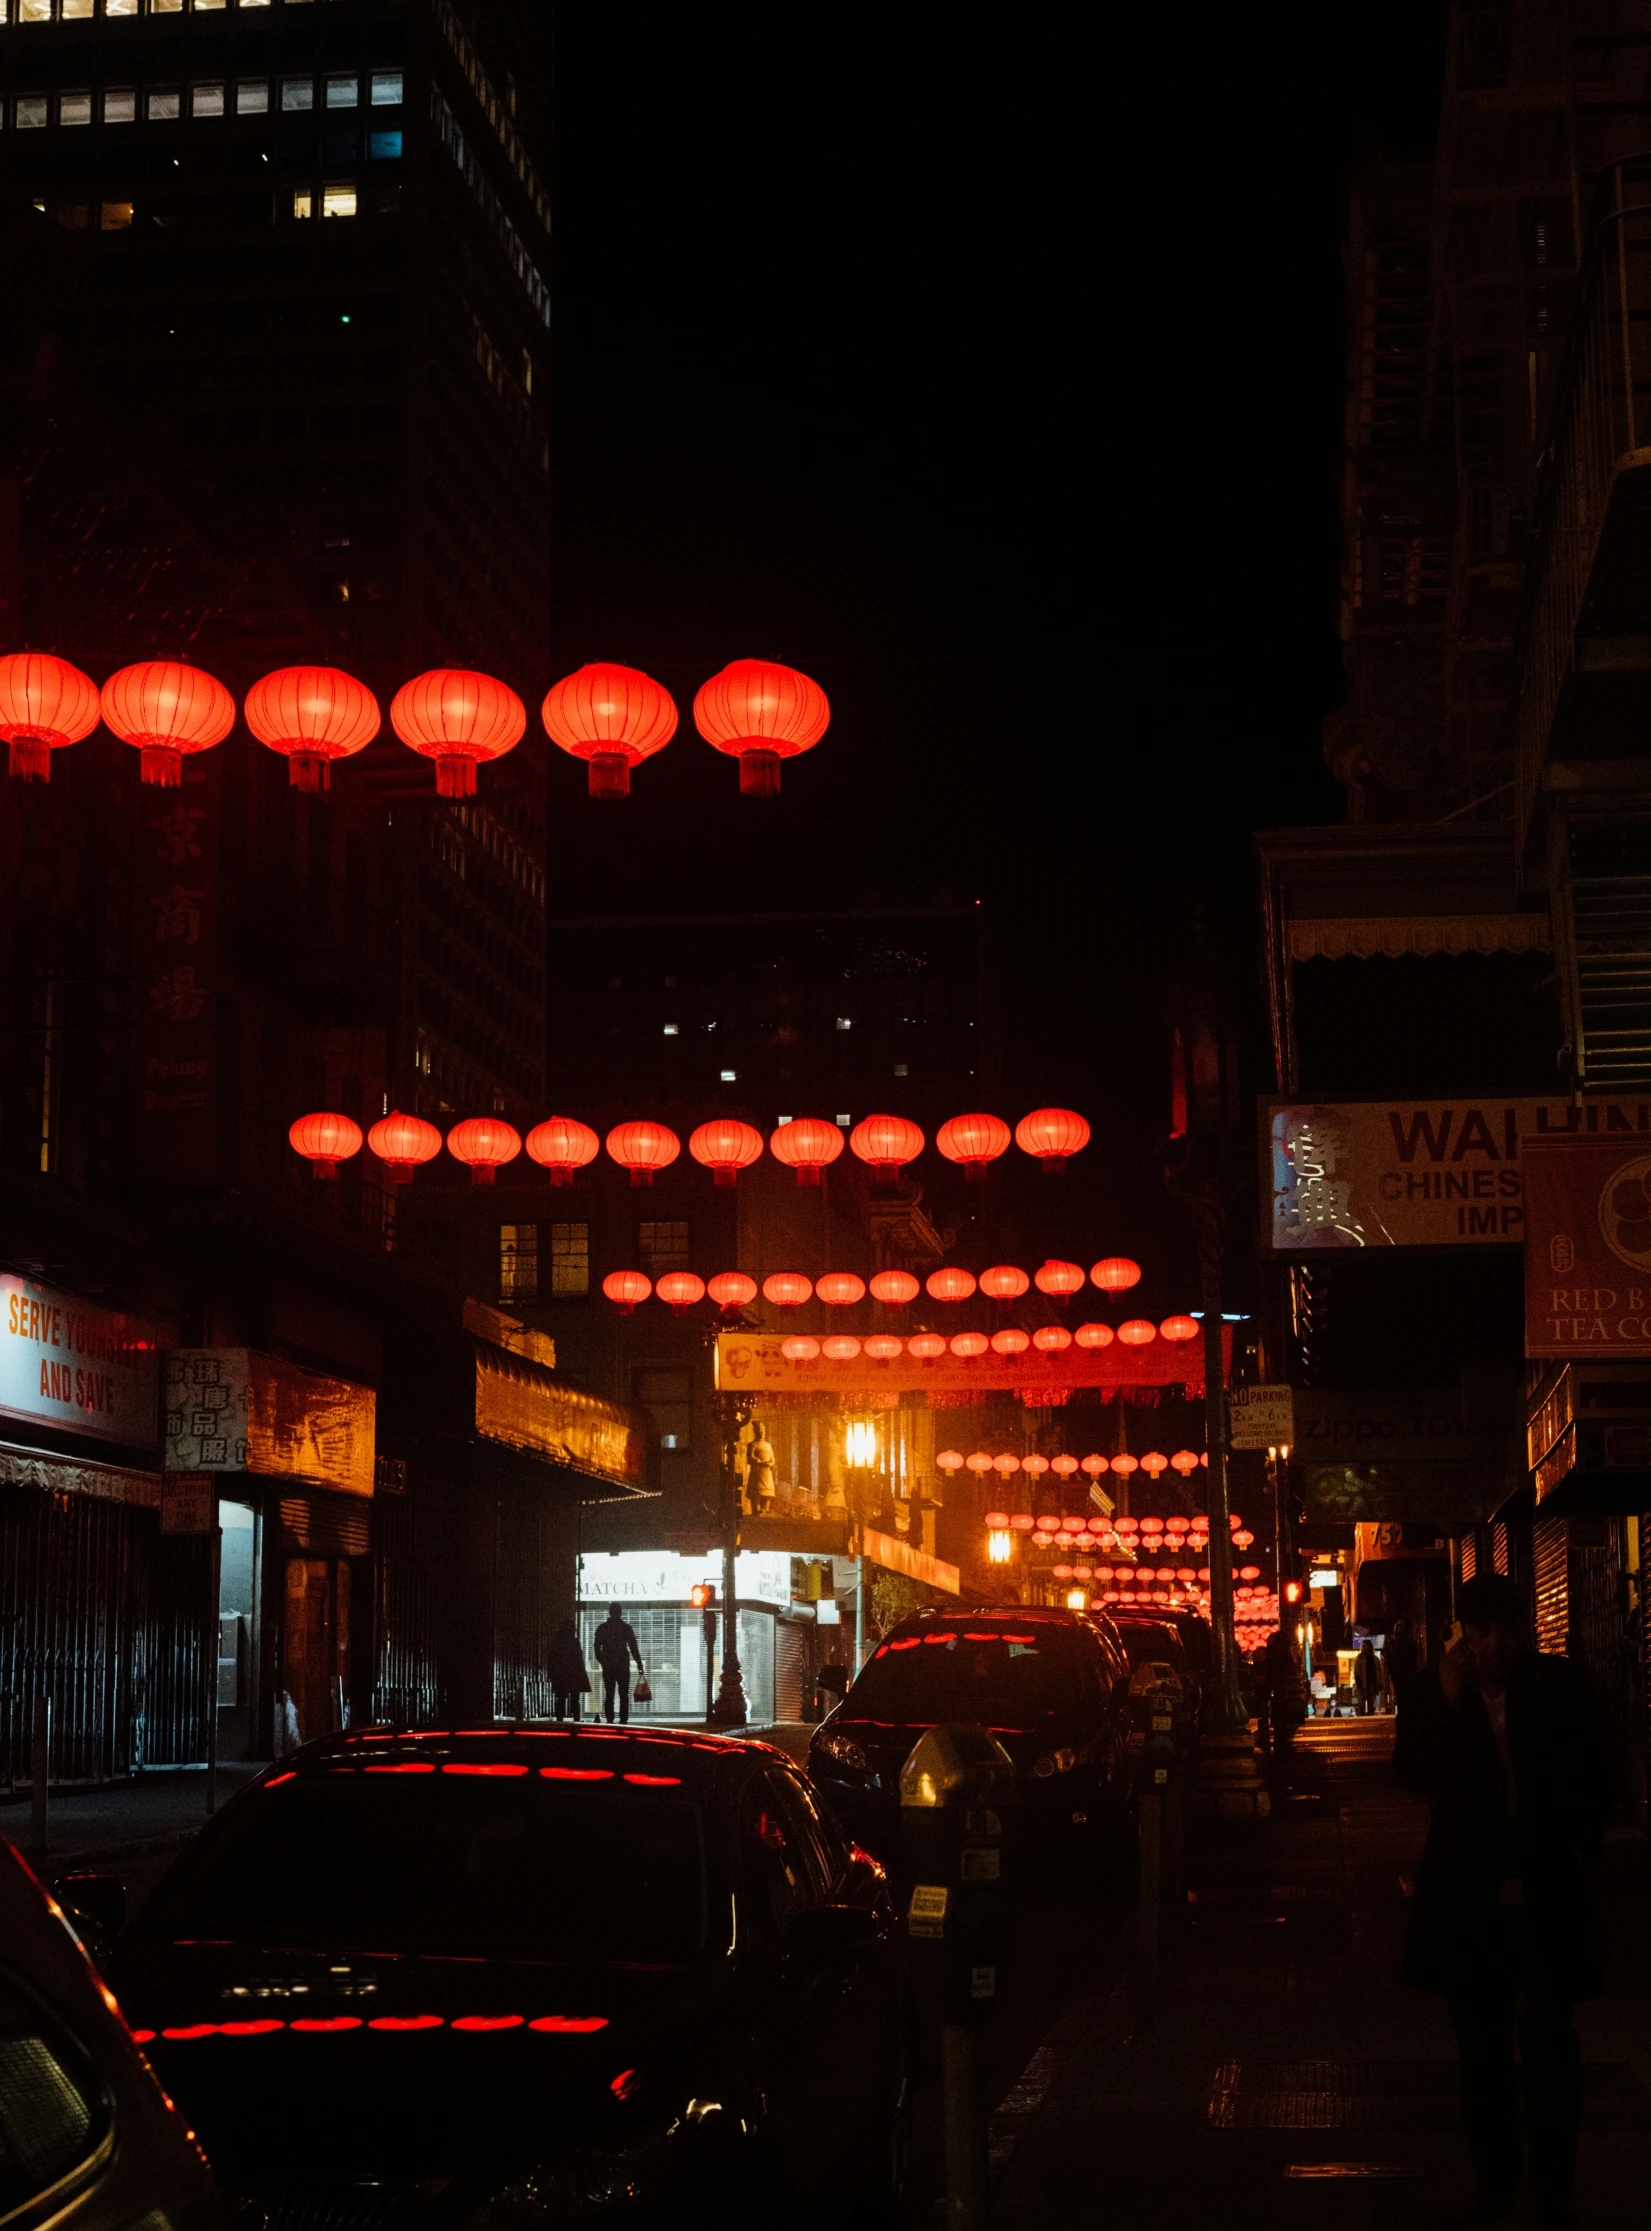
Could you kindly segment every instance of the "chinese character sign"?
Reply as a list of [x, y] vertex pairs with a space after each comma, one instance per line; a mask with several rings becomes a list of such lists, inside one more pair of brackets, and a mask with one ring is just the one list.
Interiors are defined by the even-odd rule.
[[165, 1467], [169, 1471], [244, 1471], [247, 1467], [248, 1351], [236, 1349], [179, 1351], [166, 1357]]
[[1527, 1227], [1525, 1265], [1527, 1356], [1607, 1358], [1651, 1356], [1651, 1139], [1604, 1136], [1529, 1143], [1525, 1159]]
[[134, 855], [133, 939], [136, 988], [134, 1152], [139, 1176], [168, 1187], [210, 1184], [216, 1175], [218, 1058], [215, 1000], [218, 935], [220, 770], [213, 761], [186, 759], [181, 790], [142, 790]]

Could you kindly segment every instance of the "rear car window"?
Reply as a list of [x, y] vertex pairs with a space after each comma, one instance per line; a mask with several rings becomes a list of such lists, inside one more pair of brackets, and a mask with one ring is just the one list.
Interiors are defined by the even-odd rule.
[[1096, 1642], [1076, 1629], [986, 1618], [892, 1635], [880, 1645], [851, 1689], [846, 1707], [848, 1715], [923, 1726], [946, 1720], [976, 1721], [1003, 1732], [1020, 1732], [1052, 1714], [1092, 1705], [1096, 1689]]
[[0, 2218], [89, 2167], [108, 2133], [108, 2107], [100, 2084], [78, 2049], [19, 1987], [0, 1975]]

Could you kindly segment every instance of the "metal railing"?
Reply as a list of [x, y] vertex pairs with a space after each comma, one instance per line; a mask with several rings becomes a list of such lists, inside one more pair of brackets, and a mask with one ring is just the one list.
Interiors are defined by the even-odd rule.
[[1515, 712], [1519, 827], [1522, 844], [1537, 804], [1546, 752], [1613, 487], [1625, 469], [1651, 464], [1651, 412], [1651, 157], [1634, 157], [1610, 166], [1600, 177], [1581, 283], [1577, 321], [1567, 349], [1539, 474], [1535, 529], [1520, 630]]

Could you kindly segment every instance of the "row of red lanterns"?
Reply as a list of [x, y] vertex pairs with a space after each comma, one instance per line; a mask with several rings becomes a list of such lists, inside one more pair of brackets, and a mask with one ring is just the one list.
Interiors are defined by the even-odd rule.
[[[654, 1295], [678, 1311], [690, 1309], [708, 1297], [729, 1314], [751, 1304], [759, 1294], [774, 1307], [790, 1309], [816, 1297], [829, 1306], [852, 1306], [869, 1294], [887, 1306], [902, 1306], [915, 1299], [920, 1287], [914, 1275], [899, 1270], [876, 1273], [868, 1283], [851, 1272], [825, 1273], [817, 1282], [798, 1272], [773, 1272], [760, 1285], [747, 1273], [721, 1272], [707, 1281], [688, 1271], [666, 1272], [655, 1282], [641, 1271], [626, 1270], [607, 1273], [602, 1282], [603, 1295], [627, 1313]], [[1040, 1350], [1103, 1349], [1116, 1339], [1127, 1347], [1145, 1346], [1161, 1336], [1171, 1342], [1191, 1341], [1199, 1335], [1198, 1321], [1187, 1315], [1171, 1315], [1157, 1325], [1138, 1317], [1116, 1327], [1088, 1322], [1071, 1331], [1060, 1325], [1043, 1326], [1029, 1335], [1012, 1326], [989, 1335], [972, 1331], [949, 1337], [926, 1331], [901, 1342], [892, 1336], [873, 1336], [864, 1343], [846, 1334], [817, 1341], [803, 1334], [788, 1338], [782, 1350], [789, 1360], [848, 1360], [861, 1352], [892, 1357], [903, 1349], [918, 1356], [937, 1356], [948, 1348], [958, 1356], [1023, 1353], [1030, 1346]], [[1019, 1293], [1026, 1291], [1025, 1273], [1016, 1272]], [[938, 1299], [961, 1298], [944, 1292]]]
[[[501, 1116], [466, 1118], [446, 1133], [448, 1151], [471, 1168], [473, 1183], [493, 1183], [493, 1173], [523, 1152], [547, 1170], [552, 1185], [569, 1185], [604, 1145], [610, 1158], [629, 1172], [632, 1186], [650, 1186], [654, 1175], [678, 1160], [682, 1142], [668, 1126], [645, 1118], [618, 1124], [600, 1141], [595, 1130], [576, 1119], [553, 1116], [522, 1135]], [[396, 1111], [384, 1117], [365, 1134], [365, 1144], [383, 1162], [390, 1182], [404, 1182], [442, 1150], [443, 1134], [433, 1123]], [[764, 1152], [763, 1136], [753, 1125], [734, 1118], [716, 1118], [694, 1129], [688, 1140], [690, 1156], [712, 1172], [715, 1184], [729, 1185]], [[843, 1131], [822, 1119], [798, 1118], [774, 1129], [767, 1146], [776, 1160], [796, 1170], [799, 1184], [819, 1184], [821, 1171], [843, 1152]], [[336, 1112], [318, 1111], [297, 1119], [288, 1131], [293, 1149], [313, 1161], [317, 1178], [336, 1178], [338, 1163], [360, 1151], [364, 1134], [352, 1118]], [[902, 1117], [870, 1116], [848, 1133], [849, 1150], [881, 1174], [893, 1174], [924, 1150], [922, 1128]], [[1082, 1117], [1066, 1110], [1043, 1109], [1024, 1117], [1013, 1135], [1023, 1150], [1056, 1170], [1087, 1141], [1090, 1129]], [[1084, 1282], [1078, 1265], [1050, 1265], [1035, 1275], [1042, 1291], [1076, 1291]], [[959, 1124], [996, 1123], [1004, 1135], [1000, 1152], [1009, 1145], [1009, 1127], [994, 1117], [961, 1117], [942, 1126], [936, 1142], [947, 1159], [961, 1159], [946, 1136]], [[1125, 1258], [1108, 1258], [1113, 1273], [1095, 1282], [1115, 1291], [1137, 1282], [1140, 1270]], [[1028, 1280], [1019, 1271], [987, 1272], [983, 1278], [1001, 1276], [1020, 1281], [997, 1298], [1025, 1292]], [[1045, 1273], [1074, 1275], [1070, 1287], [1045, 1285]], [[967, 1272], [935, 1273], [942, 1279], [974, 1282]], [[965, 1298], [964, 1292], [940, 1294], [929, 1281], [934, 1298]]]
[[[26, 780], [50, 780], [50, 753], [85, 739], [101, 719], [117, 737], [141, 751], [144, 783], [176, 786], [184, 757], [214, 748], [231, 732], [235, 698], [216, 677], [180, 661], [150, 660], [122, 668], [99, 689], [86, 673], [50, 653], [22, 652], [0, 657], [0, 739], [8, 742], [11, 775]], [[773, 661], [735, 660], [702, 686], [694, 700], [694, 722], [707, 743], [740, 761], [740, 789], [749, 796], [778, 794], [781, 762], [818, 744], [830, 717], [825, 693], [809, 677]], [[596, 663], [558, 681], [544, 698], [540, 717], [555, 744], [588, 762], [590, 795], [607, 799], [628, 795], [630, 769], [668, 743], [677, 726], [677, 708], [664, 688], [638, 669]], [[329, 788], [331, 764], [359, 753], [379, 734], [382, 718], [378, 700], [364, 684], [336, 667], [307, 665], [278, 669], [252, 685], [243, 704], [247, 726], [260, 743], [288, 758], [292, 786], [311, 793]], [[466, 669], [438, 667], [404, 684], [390, 701], [390, 723], [403, 744], [435, 762], [439, 795], [474, 796], [477, 767], [511, 751], [525, 734], [527, 714], [520, 696], [492, 676]]]
[[[1196, 1548], [1208, 1540], [1208, 1517], [1180, 1518], [1167, 1524], [1161, 1520], [1139, 1521], [1097, 1513], [1063, 1515], [992, 1511], [981, 1521], [988, 1531], [1030, 1532], [1037, 1541], [1058, 1539], [1063, 1545], [1084, 1536], [1088, 1547], [1124, 1551], [1140, 1548], [1155, 1556], [1165, 1546], [1173, 1553], [1187, 1543]], [[1183, 1448], [1168, 1458], [1154, 1451], [1139, 1459], [1124, 1452], [1109, 1459], [1095, 1454], [1078, 1461], [1065, 1456], [1049, 1460], [976, 1452], [965, 1459], [952, 1450], [940, 1453], [935, 1463], [949, 1475], [965, 1466], [982, 1478], [990, 1472], [1008, 1480], [1018, 1471], [1038, 1479], [1050, 1471], [1067, 1480], [1079, 1468], [1093, 1481], [1109, 1473], [1126, 1478], [1145, 1469], [1155, 1482], [1165, 1469], [1175, 1469], [1183, 1480], [1208, 1463], [1208, 1455]], [[1240, 1546], [1248, 1547], [1253, 1540], [1236, 1514], [1229, 1514], [1229, 1529]]]

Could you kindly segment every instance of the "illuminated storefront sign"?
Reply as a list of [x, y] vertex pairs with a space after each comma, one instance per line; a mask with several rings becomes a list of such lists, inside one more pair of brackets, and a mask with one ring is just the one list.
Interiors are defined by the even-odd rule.
[[137, 1448], [154, 1448], [158, 1443], [157, 1336], [153, 1327], [62, 1291], [8, 1274], [0, 1276], [0, 1414]]

